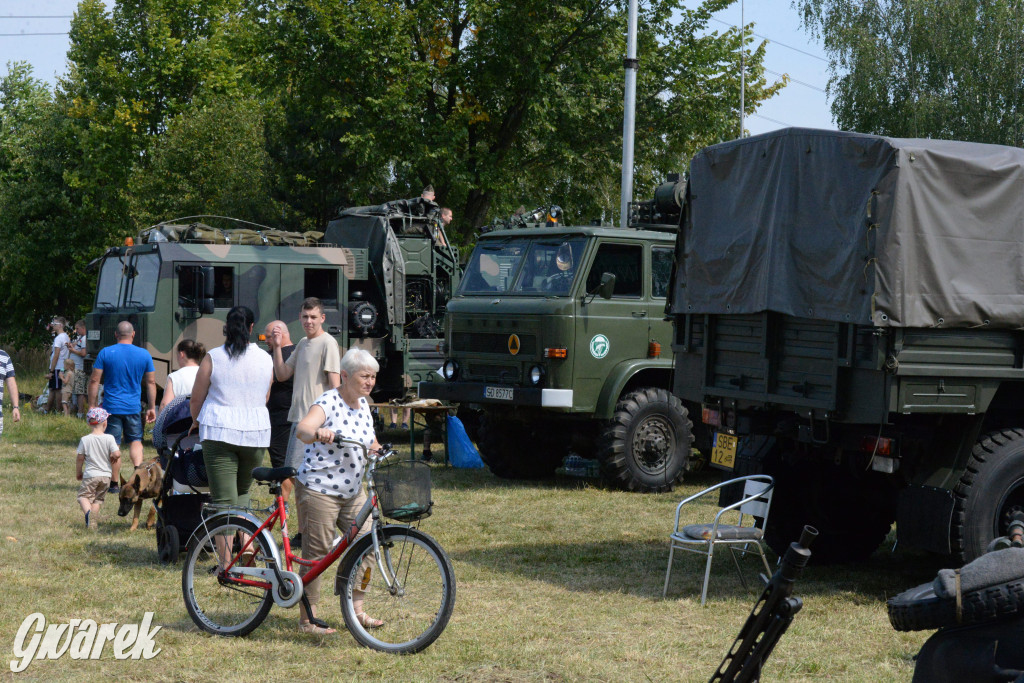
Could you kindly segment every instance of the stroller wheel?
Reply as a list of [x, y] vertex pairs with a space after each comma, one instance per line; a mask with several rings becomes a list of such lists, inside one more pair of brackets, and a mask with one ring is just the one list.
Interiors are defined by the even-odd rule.
[[157, 535], [158, 557], [161, 564], [172, 564], [177, 562], [180, 550], [180, 541], [178, 531], [175, 526], [168, 525], [159, 529]]

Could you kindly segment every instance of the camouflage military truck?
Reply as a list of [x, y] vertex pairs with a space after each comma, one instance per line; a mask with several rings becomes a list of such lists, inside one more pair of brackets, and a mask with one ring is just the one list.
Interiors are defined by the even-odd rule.
[[835, 560], [865, 558], [884, 540], [895, 520], [899, 544], [954, 555], [965, 561], [979, 556], [1024, 508], [1024, 283], [1021, 254], [1024, 250], [1024, 149], [959, 142], [897, 139], [847, 133], [791, 129], [708, 147], [692, 160], [670, 304], [675, 323], [675, 394], [702, 406], [702, 420], [718, 432], [711, 463], [735, 474], [768, 472], [778, 481], [766, 535], [778, 553], [809, 523], [820, 530], [814, 557]]
[[98, 262], [99, 276], [94, 309], [87, 317], [89, 355], [94, 358], [101, 347], [114, 343], [114, 329], [119, 320], [130, 320], [137, 329], [135, 343], [148, 349], [154, 358], [158, 385], [163, 386], [167, 373], [177, 369], [174, 348], [184, 338], [200, 340], [209, 348], [223, 343], [222, 326], [227, 312], [233, 305], [246, 305], [256, 313], [258, 331], [275, 318], [287, 322], [294, 341], [304, 336], [297, 315], [303, 299], [313, 295], [324, 301], [325, 329], [345, 348], [356, 344], [374, 353], [382, 367], [374, 398], [381, 400], [402, 396], [413, 383], [441, 365], [437, 336], [446, 300], [460, 273], [454, 253], [448, 244], [434, 205], [410, 201], [343, 211], [327, 228], [327, 232], [292, 233], [267, 229], [217, 229], [201, 223], [163, 223], [139, 234], [138, 245], [111, 248]]
[[533, 478], [551, 475], [570, 449], [600, 460], [603, 475], [614, 484], [630, 490], [667, 490], [683, 475], [693, 438], [686, 408], [671, 393], [671, 325], [664, 318], [675, 231], [678, 224], [678, 183], [670, 182], [659, 188], [654, 201], [634, 205], [632, 229], [555, 225], [555, 212], [542, 210], [512, 219], [504, 229], [494, 229], [481, 236], [468, 262], [462, 284], [448, 305], [444, 382], [420, 383], [420, 395], [478, 406], [483, 412], [478, 444], [483, 460], [497, 476]]
[[[168, 373], [178, 369], [175, 347], [183, 338], [198, 340], [210, 348], [223, 344], [223, 324], [229, 308], [242, 304], [255, 311], [257, 331], [276, 318], [288, 321], [293, 340], [304, 335], [296, 316], [303, 298], [317, 295], [324, 303], [326, 318], [324, 328], [347, 347], [346, 307], [349, 297], [349, 281], [364, 277], [368, 266], [365, 251], [330, 247], [197, 242], [241, 237], [194, 224], [190, 226], [161, 225], [173, 241], [162, 240], [110, 248], [99, 261], [96, 297], [93, 310], [86, 316], [88, 357], [95, 358], [101, 348], [114, 343], [116, 323], [128, 319], [136, 329], [135, 343], [147, 349], [153, 357], [158, 386], [163, 386]], [[291, 234], [290, 240], [305, 243], [307, 239]], [[248, 234], [245, 241], [254, 241]]]

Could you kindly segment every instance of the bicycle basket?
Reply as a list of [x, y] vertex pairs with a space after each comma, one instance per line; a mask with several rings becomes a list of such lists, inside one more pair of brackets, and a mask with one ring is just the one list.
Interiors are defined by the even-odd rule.
[[387, 517], [402, 522], [412, 522], [430, 515], [432, 506], [430, 468], [426, 463], [410, 460], [382, 464], [376, 471], [374, 477], [374, 485], [382, 513]]

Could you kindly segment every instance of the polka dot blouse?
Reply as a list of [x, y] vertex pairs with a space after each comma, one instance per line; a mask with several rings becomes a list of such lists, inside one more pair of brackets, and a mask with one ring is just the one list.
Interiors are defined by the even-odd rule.
[[[364, 472], [365, 464], [362, 450], [355, 446], [347, 446], [340, 448], [333, 444], [315, 442], [305, 447], [303, 461], [298, 471], [297, 478], [306, 487], [319, 493], [349, 498], [357, 495]], [[327, 418], [322, 427], [343, 434], [345, 438], [361, 442], [369, 449], [375, 439], [372, 416], [367, 400], [361, 397], [358, 408], [352, 409], [345, 403], [336, 389], [330, 389], [313, 402], [324, 410]]]

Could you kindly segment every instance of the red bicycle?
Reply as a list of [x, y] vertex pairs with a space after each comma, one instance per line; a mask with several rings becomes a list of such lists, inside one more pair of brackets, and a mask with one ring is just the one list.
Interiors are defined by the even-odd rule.
[[[354, 445], [362, 448], [367, 465], [365, 476], [370, 495], [347, 534], [336, 539], [330, 552], [318, 562], [302, 559], [292, 552], [287, 525], [287, 508], [281, 493], [281, 482], [296, 475], [292, 467], [253, 469], [253, 477], [260, 485], [268, 485], [276, 502], [264, 511], [270, 515], [262, 520], [253, 510], [204, 505], [204, 519], [190, 539], [182, 576], [182, 588], [187, 612], [199, 628], [215, 635], [244, 636], [263, 623], [273, 604], [290, 608], [305, 600], [306, 614], [312, 614], [303, 588], [341, 557], [336, 586], [345, 625], [359, 644], [379, 651], [402, 654], [419, 652], [434, 642], [445, 628], [454, 609], [456, 586], [451, 561], [435, 539], [410, 525], [431, 513], [429, 466], [409, 461], [377, 467], [395, 453], [386, 445], [377, 453], [368, 452], [361, 443], [337, 437], [335, 445]], [[362, 611], [384, 621], [383, 627], [363, 626], [353, 603], [353, 592], [362, 593]], [[358, 531], [369, 517], [373, 518], [371, 532], [357, 538]], [[272, 533], [277, 522], [281, 522], [282, 553]], [[301, 577], [293, 568], [298, 564], [309, 568]], [[383, 516], [405, 523], [384, 524]]]

